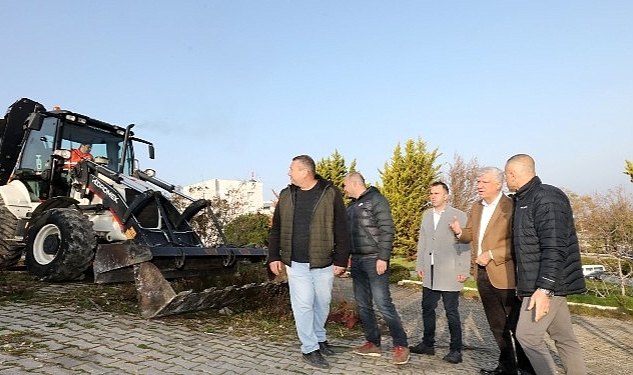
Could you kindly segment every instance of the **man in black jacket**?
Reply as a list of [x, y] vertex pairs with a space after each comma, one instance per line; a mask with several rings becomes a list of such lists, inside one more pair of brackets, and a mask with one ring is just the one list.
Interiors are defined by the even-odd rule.
[[406, 334], [402, 326], [400, 318], [393, 303], [390, 293], [388, 269], [394, 235], [394, 226], [388, 201], [375, 187], [366, 187], [364, 177], [359, 172], [351, 172], [344, 179], [344, 190], [353, 200], [347, 208], [347, 216], [350, 229], [352, 262], [351, 269], [354, 294], [359, 310], [359, 314], [364, 330], [365, 337], [367, 341], [364, 345], [354, 350], [356, 354], [367, 356], [381, 356], [381, 334], [373, 307], [374, 301], [389, 328], [393, 341], [394, 350], [393, 363], [398, 365], [407, 363], [410, 356]]
[[556, 366], [544, 339], [546, 331], [555, 342], [558, 351], [567, 375], [581, 375], [587, 373], [580, 345], [574, 333], [570, 314], [565, 296], [571, 294], [582, 293], [586, 291], [582, 270], [579, 246], [570, 203], [566, 195], [558, 188], [545, 184], [536, 176], [534, 160], [527, 154], [518, 154], [508, 159], [505, 169], [506, 179], [509, 190], [514, 192], [513, 241], [514, 256], [517, 273], [517, 295], [523, 299], [516, 335], [537, 374], [556, 374]]

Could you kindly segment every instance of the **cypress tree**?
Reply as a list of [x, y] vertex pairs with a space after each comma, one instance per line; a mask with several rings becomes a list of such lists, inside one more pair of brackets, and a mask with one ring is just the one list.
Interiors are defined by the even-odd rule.
[[333, 154], [327, 158], [323, 158], [316, 163], [316, 172], [322, 177], [333, 182], [342, 192], [343, 188], [344, 177], [350, 172], [355, 171], [356, 165], [356, 160], [352, 161], [349, 168], [345, 165], [345, 159], [336, 149]]
[[440, 174], [440, 165], [435, 165], [440, 154], [437, 148], [428, 152], [425, 142], [418, 137], [417, 141], [411, 140], [405, 141], [404, 152], [398, 142], [390, 162], [385, 164], [383, 172], [379, 170], [382, 182], [381, 190], [390, 203], [395, 229], [393, 254], [410, 257], [416, 254], [422, 211], [427, 208], [430, 185], [437, 180]]

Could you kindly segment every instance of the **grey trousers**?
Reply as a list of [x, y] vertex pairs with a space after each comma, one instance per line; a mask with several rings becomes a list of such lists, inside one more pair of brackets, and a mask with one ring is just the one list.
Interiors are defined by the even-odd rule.
[[535, 371], [537, 375], [553, 375], [557, 373], [556, 366], [544, 338], [546, 332], [554, 342], [559, 356], [563, 364], [567, 375], [586, 375], [587, 371], [580, 345], [573, 331], [571, 317], [565, 297], [557, 296], [551, 298], [549, 313], [538, 322], [534, 322], [535, 308], [528, 312], [530, 297], [523, 298], [516, 336]]

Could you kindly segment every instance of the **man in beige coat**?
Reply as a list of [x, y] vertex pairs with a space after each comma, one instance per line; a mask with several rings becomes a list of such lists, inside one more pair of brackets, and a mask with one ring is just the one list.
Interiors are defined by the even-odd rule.
[[473, 274], [477, 282], [478, 289], [488, 322], [500, 350], [497, 368], [490, 370], [481, 368], [480, 372], [485, 375], [516, 374], [520, 370], [522, 374], [534, 374], [533, 369], [518, 342], [513, 339], [520, 310], [521, 302], [516, 296], [515, 269], [511, 249], [511, 224], [513, 205], [512, 200], [502, 193], [503, 181], [503, 171], [494, 167], [481, 168], [477, 181], [478, 194], [481, 200], [473, 205], [469, 215], [466, 226], [462, 229], [457, 219], [453, 220], [451, 227], [461, 243], [472, 243], [472, 257]]

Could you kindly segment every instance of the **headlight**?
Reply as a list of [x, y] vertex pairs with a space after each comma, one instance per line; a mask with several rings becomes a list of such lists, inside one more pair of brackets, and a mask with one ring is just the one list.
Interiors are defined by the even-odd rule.
[[94, 158], [95, 163], [102, 165], [107, 165], [108, 163], [108, 157], [98, 156]]
[[147, 169], [143, 172], [149, 177], [155, 177], [156, 173], [156, 171], [152, 169]]

